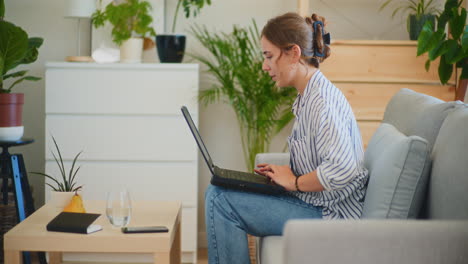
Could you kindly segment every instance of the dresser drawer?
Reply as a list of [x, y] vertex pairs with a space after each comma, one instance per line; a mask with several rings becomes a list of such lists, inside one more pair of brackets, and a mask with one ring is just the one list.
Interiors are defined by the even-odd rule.
[[[79, 115], [48, 115], [46, 119], [46, 134], [54, 136], [58, 143], [65, 159], [72, 160], [79, 151], [84, 150], [81, 159], [88, 160], [140, 161], [192, 161], [197, 159], [197, 146], [189, 129], [181, 114], [177, 116], [103, 116], [97, 115], [93, 116]], [[46, 150], [54, 149], [53, 142], [49, 136], [46, 139]], [[46, 151], [46, 158], [51, 161], [53, 158], [50, 151]]]
[[46, 71], [46, 113], [109, 114], [180, 114], [180, 105], [186, 105], [191, 109], [197, 109], [198, 79], [198, 70], [173, 70], [165, 68], [155, 68], [141, 67], [121, 69], [117, 68], [77, 68], [73, 70], [60, 68], [51, 68]]
[[[82, 194], [84, 199], [89, 200], [105, 200], [107, 191], [123, 188], [125, 188], [129, 191], [132, 200], [146, 200], [171, 201], [175, 200], [182, 201], [184, 206], [195, 206], [197, 203], [197, 192], [195, 191], [198, 185], [197, 174], [197, 161], [191, 162], [175, 163], [131, 162], [77, 162], [81, 168], [76, 177], [78, 186], [83, 184]], [[48, 160], [46, 163], [46, 173], [57, 177], [61, 177], [55, 161]], [[66, 172], [70, 167], [72, 162], [65, 162]], [[45, 194], [49, 195], [50, 193], [47, 189]]]

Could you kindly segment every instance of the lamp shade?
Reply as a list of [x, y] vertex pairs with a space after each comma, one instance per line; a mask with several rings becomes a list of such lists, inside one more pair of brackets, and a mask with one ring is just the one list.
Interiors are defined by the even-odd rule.
[[82, 17], [85, 18], [89, 18], [95, 10], [96, 8], [96, 0], [64, 0], [65, 2], [65, 8], [64, 15], [65, 17], [78, 18]]

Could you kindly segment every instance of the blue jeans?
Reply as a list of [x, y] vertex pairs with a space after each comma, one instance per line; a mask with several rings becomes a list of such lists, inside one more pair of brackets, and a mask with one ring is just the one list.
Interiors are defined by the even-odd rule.
[[247, 237], [246, 234], [262, 237], [270, 235], [281, 235], [286, 221], [290, 219], [318, 218], [322, 218], [322, 207], [316, 207], [306, 203], [291, 194], [287, 194], [275, 196], [240, 191], [209, 185], [205, 193], [205, 214], [208, 244], [209, 264], [246, 264], [250, 263]]

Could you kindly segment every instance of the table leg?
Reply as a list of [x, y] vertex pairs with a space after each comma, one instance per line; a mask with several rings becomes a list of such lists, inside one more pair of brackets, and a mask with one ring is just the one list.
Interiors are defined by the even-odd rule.
[[181, 262], [181, 223], [179, 222], [177, 226], [177, 230], [175, 236], [172, 247], [171, 248], [171, 254], [170, 252], [171, 258], [171, 264], [180, 264]]
[[49, 264], [58, 264], [62, 262], [62, 253], [60, 252], [49, 252]]
[[181, 262], [181, 226], [180, 222], [179, 222], [176, 227], [177, 229], [173, 242], [172, 246], [171, 244], [170, 252], [160, 252], [154, 253], [154, 264], [180, 264]]
[[5, 250], [4, 253], [4, 263], [7, 264], [20, 264], [21, 262], [21, 252], [16, 250]]

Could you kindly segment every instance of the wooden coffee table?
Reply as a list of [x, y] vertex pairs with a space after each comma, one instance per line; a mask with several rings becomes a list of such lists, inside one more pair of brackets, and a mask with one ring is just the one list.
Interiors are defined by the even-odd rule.
[[103, 214], [93, 223], [102, 225], [103, 230], [90, 234], [80, 234], [57, 232], [50, 232], [46, 230], [47, 223], [61, 211], [47, 204], [6, 233], [4, 237], [5, 264], [20, 264], [22, 251], [40, 251], [49, 252], [49, 264], [61, 263], [63, 252], [137, 253], [150, 253], [154, 255], [154, 263], [163, 264], [181, 263], [181, 232], [180, 228], [181, 218], [181, 202], [136, 201], [132, 202], [132, 215], [130, 226], [166, 226], [170, 229], [168, 233], [154, 233], [124, 234], [117, 228], [112, 227], [105, 215], [105, 201], [84, 201], [85, 207], [88, 213], [98, 213]]

